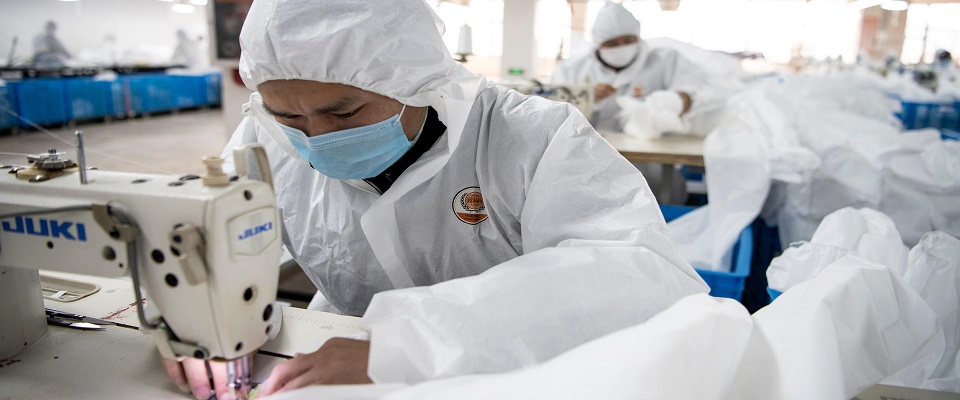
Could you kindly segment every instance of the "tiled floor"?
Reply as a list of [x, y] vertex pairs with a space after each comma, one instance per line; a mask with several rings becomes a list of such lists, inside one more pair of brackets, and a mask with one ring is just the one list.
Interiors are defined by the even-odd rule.
[[67, 153], [67, 157], [75, 160], [75, 129], [83, 131], [88, 166], [95, 166], [102, 170], [180, 175], [189, 173], [200, 175], [205, 170], [200, 160], [204, 156], [219, 155], [228, 139], [229, 131], [225, 128], [221, 110], [216, 109], [185, 111], [175, 114], [161, 115], [102, 123], [81, 124], [73, 128], [52, 129], [47, 133], [31, 129], [19, 133], [0, 136], [0, 163], [20, 165], [27, 163], [24, 156], [9, 153], [42, 153], [52, 148]]

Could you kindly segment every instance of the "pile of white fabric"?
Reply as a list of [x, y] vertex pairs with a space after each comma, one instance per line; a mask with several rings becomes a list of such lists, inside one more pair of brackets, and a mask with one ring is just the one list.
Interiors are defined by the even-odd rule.
[[[373, 385], [330, 387], [315, 386], [274, 397], [278, 399], [322, 398], [385, 399], [573, 399], [592, 398], [615, 399], [849, 399], [876, 383], [960, 392], [960, 383], [957, 379], [957, 302], [960, 242], [940, 233], [932, 235], [910, 253], [910, 268], [905, 277], [885, 266], [849, 254], [830, 262], [786, 292], [775, 302], [751, 316], [737, 301], [696, 294], [684, 298], [647, 321], [590, 341], [537, 365], [509, 372], [460, 376], [409, 385], [383, 382]], [[859, 243], [869, 243], [882, 222], [849, 239]], [[878, 213], [863, 212], [862, 218], [873, 223]], [[797, 260], [800, 271], [817, 263]]]
[[[784, 251], [781, 256], [773, 260], [766, 274], [770, 288], [792, 296], [793, 288], [803, 286], [846, 258], [855, 258], [865, 263], [886, 267], [894, 276], [922, 298], [931, 311], [936, 314], [943, 335], [944, 349], [939, 361], [929, 364], [936, 367], [911, 372], [912, 380], [903, 382], [894, 380], [888, 383], [924, 388], [960, 392], [960, 327], [960, 240], [941, 231], [926, 233], [915, 247], [909, 250], [904, 246], [892, 220], [876, 210], [844, 208], [829, 215], [822, 222], [809, 242], [798, 243]], [[851, 296], [850, 301], [860, 301]]]
[[590, 341], [534, 366], [502, 373], [466, 375], [420, 382], [412, 385], [385, 382], [347, 387], [311, 387], [274, 397], [278, 399], [320, 398], [385, 399], [574, 399], [591, 398], [614, 399], [849, 399], [877, 383], [960, 393], [960, 327], [960, 241], [941, 232], [930, 233], [908, 254], [889, 218], [873, 210], [843, 209], [825, 219], [813, 241], [789, 250], [771, 266], [770, 280], [790, 286], [773, 304], [751, 315], [736, 301], [697, 294], [685, 297], [647, 321]]
[[711, 203], [670, 223], [671, 234], [690, 264], [699, 269], [724, 270], [729, 266], [730, 250], [739, 232], [763, 211], [766, 221], [779, 225], [782, 244], [809, 239], [824, 216], [843, 207], [869, 207], [889, 215], [908, 244], [916, 244], [924, 233], [939, 230], [960, 237], [960, 143], [942, 141], [935, 129], [902, 133], [893, 115], [899, 104], [886, 97], [877, 83], [851, 71], [835, 77], [791, 76], [762, 81], [732, 99], [722, 122], [705, 140], [706, 182]]

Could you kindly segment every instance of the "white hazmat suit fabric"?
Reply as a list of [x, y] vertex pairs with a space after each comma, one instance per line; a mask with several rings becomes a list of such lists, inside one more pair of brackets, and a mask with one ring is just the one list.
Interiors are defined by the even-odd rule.
[[[683, 57], [675, 50], [667, 48], [652, 48], [642, 40], [634, 44], [640, 48], [638, 56], [631, 64], [618, 71], [605, 66], [598, 57], [596, 51], [563, 61], [559, 64], [551, 77], [551, 83], [561, 83], [578, 84], [588, 80], [592, 84], [606, 83], [617, 89], [617, 95], [606, 98], [594, 105], [594, 110], [589, 118], [591, 123], [598, 131], [623, 131], [623, 125], [620, 119], [621, 109], [616, 100], [616, 96], [634, 96], [639, 93], [644, 96], [658, 91], [667, 90], [685, 92], [693, 97], [693, 104], [697, 104], [696, 93], [707, 83], [707, 77], [696, 65]], [[598, 49], [600, 44], [612, 38], [629, 35], [640, 37], [640, 24], [633, 15], [620, 4], [608, 2], [599, 12], [591, 34], [595, 45]]]
[[245, 108], [246, 116], [226, 148], [249, 142], [263, 143], [270, 159], [286, 247], [325, 297], [341, 312], [363, 316], [372, 338], [368, 373], [375, 382], [415, 382], [436, 377], [509, 370], [543, 361], [579, 344], [646, 319], [686, 295], [708, 289], [672, 244], [654, 198], [641, 175], [592, 129], [574, 107], [488, 85], [452, 59], [441, 38], [442, 23], [423, 0], [334, 1], [260, 0], [253, 3], [241, 34], [241, 75], [250, 90], [269, 80], [294, 79], [345, 84], [390, 97], [410, 106], [432, 106], [448, 131], [382, 195], [363, 181], [329, 179], [308, 166], [265, 112], [257, 92]]

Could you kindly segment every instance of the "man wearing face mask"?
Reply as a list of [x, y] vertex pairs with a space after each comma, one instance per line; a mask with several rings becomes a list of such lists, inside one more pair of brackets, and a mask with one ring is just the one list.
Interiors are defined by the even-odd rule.
[[[261, 393], [270, 394], [321, 383], [415, 382], [464, 374], [506, 371], [540, 363], [584, 342], [643, 321], [684, 296], [709, 290], [672, 243], [656, 202], [641, 174], [601, 138], [574, 107], [486, 83], [453, 59], [441, 37], [442, 23], [424, 0], [258, 0], [253, 3], [241, 34], [240, 75], [253, 93], [226, 151], [244, 143], [263, 143], [270, 160], [285, 246], [336, 312], [363, 317], [362, 325], [372, 340], [332, 339], [315, 352], [298, 356], [274, 368]], [[165, 363], [171, 379], [201, 397], [210, 393], [206, 367], [197, 360]], [[213, 368], [215, 389], [222, 392], [223, 373]]]
[[954, 66], [952, 56], [950, 52], [944, 49], [939, 49], [935, 52], [934, 63], [937, 74], [938, 86], [937, 93], [945, 93], [955, 95], [958, 90], [957, 86], [958, 82], [958, 69]]
[[650, 114], [660, 116], [654, 129], [665, 131], [682, 129], [681, 115], [687, 113], [696, 103], [696, 93], [706, 84], [706, 75], [696, 65], [684, 58], [675, 50], [664, 48], [651, 48], [639, 38], [641, 25], [632, 14], [620, 4], [607, 2], [599, 12], [592, 30], [592, 39], [597, 47], [594, 52], [560, 62], [551, 78], [551, 82], [574, 84], [588, 81], [595, 85], [595, 107], [589, 120], [596, 129], [603, 131], [623, 131], [624, 127], [620, 114], [621, 109], [615, 98], [619, 96], [628, 96], [641, 99], [650, 107]]

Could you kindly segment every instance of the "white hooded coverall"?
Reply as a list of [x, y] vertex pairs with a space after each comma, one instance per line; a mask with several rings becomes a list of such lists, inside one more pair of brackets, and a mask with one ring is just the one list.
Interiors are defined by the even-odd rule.
[[[706, 285], [676, 250], [654, 199], [641, 174], [600, 137], [573, 107], [486, 84], [454, 61], [441, 39], [442, 23], [423, 0], [329, 1], [289, 0], [259, 0], [253, 3], [241, 34], [241, 76], [250, 90], [269, 80], [296, 79], [345, 84], [387, 96], [410, 106], [433, 106], [448, 131], [381, 196], [363, 181], [331, 179], [310, 168], [263, 109], [259, 93], [254, 93], [227, 148], [258, 141], [268, 150], [287, 249], [330, 302], [345, 314], [362, 315], [372, 338], [368, 373], [375, 382], [415, 382], [436, 377], [509, 370], [543, 361], [586, 341], [645, 320], [685, 295], [707, 291]], [[481, 193], [483, 207], [477, 211], [476, 193]], [[465, 209], [467, 194], [474, 203]]]
[[[551, 77], [551, 83], [579, 84], [588, 81], [593, 85], [604, 83], [613, 86], [618, 92], [596, 103], [589, 121], [597, 130], [619, 132], [623, 130], [623, 124], [619, 116], [620, 108], [614, 99], [618, 96], [636, 96], [635, 88], [639, 88], [641, 97], [657, 91], [668, 90], [687, 93], [693, 98], [693, 106], [697, 106], [697, 93], [707, 84], [707, 76], [697, 65], [683, 57], [678, 51], [668, 48], [652, 48], [643, 41], [639, 41], [640, 50], [636, 60], [618, 72], [604, 65], [598, 58], [596, 50], [564, 61], [559, 64]], [[626, 8], [616, 3], [608, 2], [599, 12], [591, 33], [593, 41], [597, 49], [605, 41], [621, 36], [632, 35], [640, 37], [640, 24]]]

